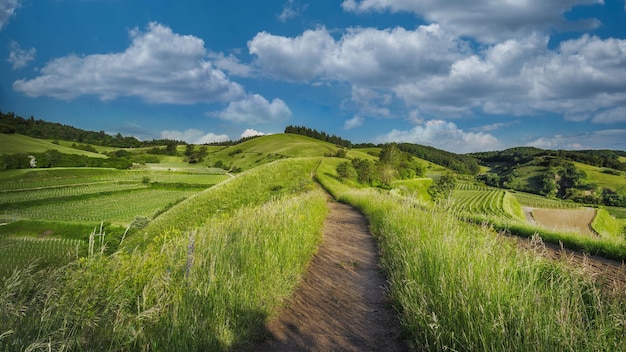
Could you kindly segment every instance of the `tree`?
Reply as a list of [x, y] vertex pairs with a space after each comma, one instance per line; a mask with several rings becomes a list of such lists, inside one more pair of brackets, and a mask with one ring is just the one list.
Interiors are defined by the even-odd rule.
[[370, 160], [356, 158], [352, 160], [353, 167], [356, 171], [357, 175], [357, 180], [359, 183], [372, 185], [379, 180], [378, 170], [375, 164]]
[[356, 178], [357, 174], [355, 169], [351, 163], [347, 161], [346, 161], [339, 163], [336, 168], [336, 171], [339, 177], [343, 179], [347, 179], [352, 180]]
[[184, 153], [185, 156], [190, 157], [193, 155], [195, 148], [196, 147], [192, 144], [188, 144]]
[[428, 190], [428, 192], [431, 196], [433, 200], [438, 200], [445, 199], [449, 198], [452, 192], [456, 186], [456, 179], [454, 175], [449, 173], [443, 175], [432, 184]]

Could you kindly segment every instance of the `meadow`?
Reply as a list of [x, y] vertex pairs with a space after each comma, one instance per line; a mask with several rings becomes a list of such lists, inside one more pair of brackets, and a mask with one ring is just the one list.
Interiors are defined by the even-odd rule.
[[[214, 148], [202, 165], [190, 166], [174, 159], [138, 170], [86, 169], [17, 170], [0, 173], [0, 218], [12, 223], [0, 227], [0, 351], [161, 351], [165, 350], [212, 351], [252, 350], [266, 337], [264, 328], [295, 290], [319, 244], [326, 213], [327, 190], [338, 200], [355, 206], [365, 214], [380, 251], [381, 268], [387, 277], [390, 302], [403, 326], [403, 336], [414, 350], [457, 351], [626, 351], [626, 297], [623, 291], [607, 289], [588, 275], [584, 266], [573, 266], [564, 258], [550, 261], [542, 256], [544, 240], [611, 258], [626, 259], [626, 249], [620, 227], [606, 209], [599, 208], [593, 225], [600, 235], [596, 237], [553, 231], [527, 224], [521, 206], [568, 209], [571, 204], [537, 196], [488, 187], [462, 180], [447, 200], [435, 202], [428, 196], [429, 178], [393, 182], [390, 191], [341, 181], [336, 174], [336, 165], [346, 159], [330, 158], [339, 148], [306, 137], [281, 135], [253, 139], [235, 146]], [[242, 168], [232, 177], [210, 167], [218, 160]], [[531, 238], [530, 249], [519, 247], [506, 233]], [[350, 150], [347, 156], [375, 158], [365, 150]], [[143, 221], [140, 226], [129, 227], [140, 215]]]
[[[291, 294], [319, 242], [326, 209], [326, 196], [313, 182], [311, 175], [320, 160], [305, 159], [263, 166], [195, 195], [190, 201], [206, 205], [222, 204], [221, 211], [205, 209], [187, 218], [188, 206], [182, 203], [159, 217], [163, 224], [169, 223], [168, 229], [152, 228], [153, 235], [141, 247], [129, 243], [110, 255], [100, 255], [97, 247], [93, 254], [61, 268], [40, 273], [27, 269], [17, 271], [5, 279], [0, 296], [0, 350], [135, 350], [227, 350], [244, 347], [259, 338], [265, 321], [276, 313], [284, 299]], [[188, 229], [176, 226], [182, 219], [191, 219]], [[225, 201], [225, 196], [240, 199], [235, 205]], [[269, 174], [276, 183], [266, 182]], [[21, 292], [31, 292], [27, 298]]]
[[374, 190], [354, 189], [343, 184], [331, 176], [334, 166], [330, 162], [322, 164], [317, 174], [320, 182], [340, 200], [358, 207], [368, 218], [371, 230], [378, 241], [382, 256], [382, 266], [388, 278], [392, 300], [411, 345], [415, 350], [458, 351], [550, 351], [558, 350], [585, 351], [614, 351], [626, 348], [623, 338], [626, 309], [623, 303], [624, 295], [619, 292], [607, 293], [582, 273], [582, 269], [569, 266], [567, 262], [549, 261], [530, 251], [523, 250], [488, 227], [468, 223], [457, 218], [446, 209], [424, 203], [417, 206], [414, 199], [400, 200], [397, 195]]

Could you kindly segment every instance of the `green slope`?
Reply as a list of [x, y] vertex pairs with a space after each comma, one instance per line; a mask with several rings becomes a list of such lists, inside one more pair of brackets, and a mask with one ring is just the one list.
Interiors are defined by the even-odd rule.
[[55, 144], [48, 140], [34, 138], [18, 134], [0, 134], [0, 154], [36, 153], [44, 152], [48, 150], [53, 149], [65, 154], [74, 154], [97, 158], [107, 158], [104, 155], [96, 153], [75, 149], [67, 146]]
[[227, 167], [235, 167], [242, 170], [247, 170], [279, 159], [299, 157], [322, 157], [326, 155], [334, 154], [339, 148], [332, 144], [304, 136], [291, 134], [275, 134], [252, 139], [233, 146], [226, 147], [222, 149], [209, 154], [206, 159], [205, 163], [209, 166], [213, 166], [220, 162]]

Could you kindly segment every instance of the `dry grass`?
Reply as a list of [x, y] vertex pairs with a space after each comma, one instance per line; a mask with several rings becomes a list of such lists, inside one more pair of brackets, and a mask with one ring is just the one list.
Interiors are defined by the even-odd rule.
[[596, 236], [597, 234], [592, 229], [590, 225], [596, 214], [596, 209], [553, 209], [537, 208], [532, 210], [532, 214], [537, 224], [548, 229], [559, 231], [574, 232], [591, 236]]

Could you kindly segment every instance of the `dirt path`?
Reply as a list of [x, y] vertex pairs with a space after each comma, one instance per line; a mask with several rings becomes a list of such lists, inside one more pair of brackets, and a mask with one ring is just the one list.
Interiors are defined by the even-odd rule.
[[303, 281], [278, 318], [270, 322], [267, 327], [271, 337], [255, 350], [266, 351], [406, 351], [406, 346], [399, 340], [400, 330], [399, 324], [385, 297], [385, 288], [386, 282], [379, 270], [377, 250], [374, 240], [367, 230], [365, 217], [353, 208], [347, 205], [329, 201], [328, 206], [330, 210], [324, 228], [323, 240], [304, 277]]

